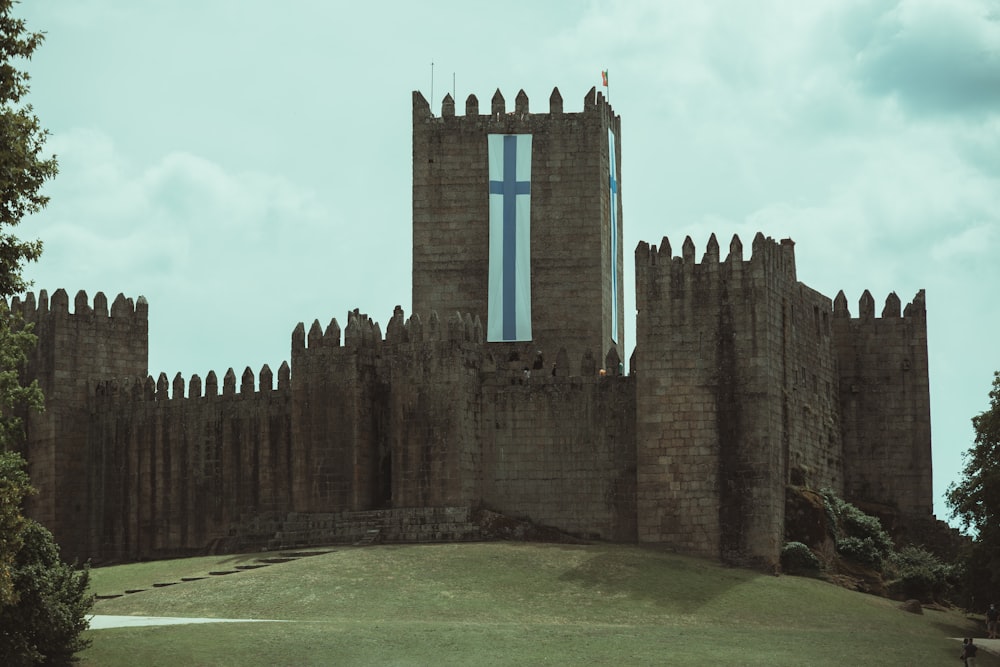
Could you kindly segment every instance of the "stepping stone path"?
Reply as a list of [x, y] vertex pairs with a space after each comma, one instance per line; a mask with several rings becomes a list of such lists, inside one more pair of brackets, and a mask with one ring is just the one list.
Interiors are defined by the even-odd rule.
[[[258, 558], [256, 563], [239, 565], [230, 570], [217, 570], [209, 571], [207, 576], [191, 576], [181, 577], [179, 581], [153, 583], [152, 588], [162, 588], [171, 586], [184, 582], [190, 582], [202, 580], [214, 576], [223, 576], [266, 567], [270, 565], [291, 562], [306, 557], [331, 553], [336, 550], [318, 550], [316, 551], [300, 551], [281, 554], [277, 556]], [[95, 595], [96, 600], [104, 600], [122, 597], [122, 593], [106, 594]], [[145, 588], [126, 589], [124, 594], [132, 594], [146, 592]]]

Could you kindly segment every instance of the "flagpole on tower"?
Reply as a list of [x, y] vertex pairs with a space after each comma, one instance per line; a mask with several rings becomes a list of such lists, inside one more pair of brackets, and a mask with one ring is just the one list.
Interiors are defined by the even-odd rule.
[[602, 81], [603, 87], [607, 88], [605, 96], [608, 103], [610, 103], [610, 92], [608, 70], [602, 70]]
[[431, 74], [430, 97], [430, 103], [432, 111], [434, 106], [434, 92], [433, 94], [434, 86], [434, 65], [433, 60], [430, 64], [431, 68]]

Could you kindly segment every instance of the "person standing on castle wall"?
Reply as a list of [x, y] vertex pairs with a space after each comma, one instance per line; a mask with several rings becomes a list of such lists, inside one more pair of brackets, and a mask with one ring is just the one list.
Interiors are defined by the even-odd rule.
[[986, 622], [988, 634], [988, 638], [993, 639], [997, 639], [998, 621], [998, 617], [1000, 617], [1000, 610], [999, 612], [994, 604], [990, 604], [990, 608], [986, 611]]

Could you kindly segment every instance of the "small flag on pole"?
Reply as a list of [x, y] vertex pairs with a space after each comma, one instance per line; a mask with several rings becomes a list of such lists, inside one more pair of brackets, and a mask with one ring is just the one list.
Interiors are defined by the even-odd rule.
[[601, 72], [602, 78], [602, 84], [604, 87], [608, 87], [608, 70], [604, 70]]

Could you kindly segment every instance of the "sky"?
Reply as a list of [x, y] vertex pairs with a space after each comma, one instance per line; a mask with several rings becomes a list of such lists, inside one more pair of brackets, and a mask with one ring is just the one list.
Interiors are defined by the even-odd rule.
[[47, 37], [30, 62], [31, 101], [59, 161], [60, 175], [46, 187], [49, 208], [23, 222], [17, 234], [44, 241], [43, 257], [24, 272], [36, 289], [99, 292], [149, 300], [149, 370], [153, 376], [272, 369], [290, 358], [290, 334], [298, 322], [346, 322], [346, 312], [358, 307], [385, 327], [397, 303], [409, 314], [411, 294], [411, 94], [419, 89], [437, 114], [444, 94], [454, 91], [460, 115], [470, 93], [485, 106], [498, 88], [510, 107], [522, 88], [535, 112], [546, 112], [552, 87], [559, 87], [567, 112], [581, 112], [585, 94], [609, 71], [607, 96], [622, 120], [621, 191], [625, 240], [626, 347], [634, 340], [634, 264], [631, 252], [640, 240], [658, 244], [667, 235], [675, 249], [690, 235], [700, 256], [713, 232], [724, 249], [735, 233], [748, 248], [755, 233], [794, 240], [799, 280], [832, 298], [842, 289], [855, 316], [864, 289], [874, 295], [877, 313], [891, 291], [907, 304], [921, 288], [927, 293], [935, 513], [947, 520], [943, 494], [960, 476], [964, 453], [974, 442], [970, 418], [986, 409], [994, 370], [1000, 370], [998, 287], [1000, 278], [1000, 4], [995, 0], [625, 1], [367, 2], [224, 0], [51, 0], [19, 4], [15, 12]]

